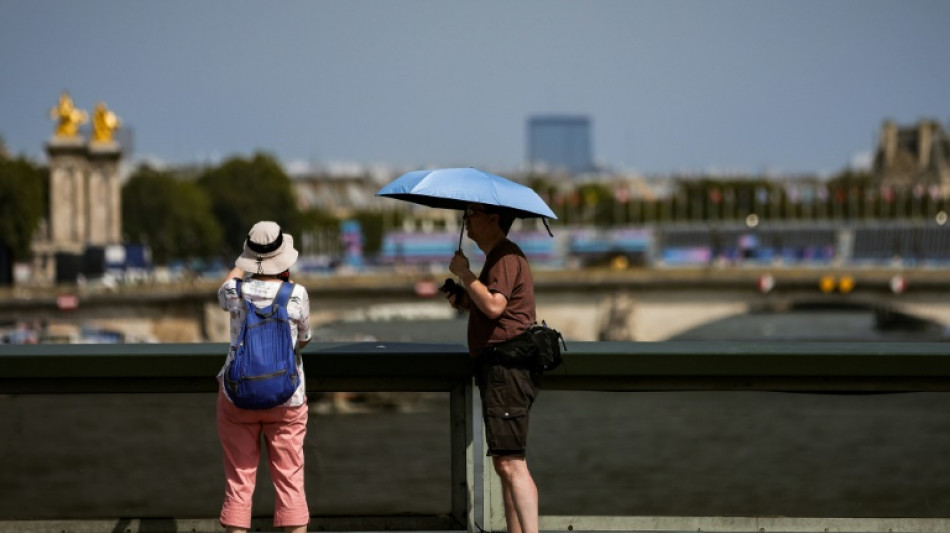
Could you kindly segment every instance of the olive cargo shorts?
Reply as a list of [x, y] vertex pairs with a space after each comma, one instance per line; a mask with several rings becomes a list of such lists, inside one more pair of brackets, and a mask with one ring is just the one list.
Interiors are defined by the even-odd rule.
[[476, 367], [476, 381], [480, 391], [485, 432], [489, 456], [526, 456], [530, 409], [538, 395], [540, 386], [540, 373], [520, 368], [512, 368], [497, 364], [480, 363]]

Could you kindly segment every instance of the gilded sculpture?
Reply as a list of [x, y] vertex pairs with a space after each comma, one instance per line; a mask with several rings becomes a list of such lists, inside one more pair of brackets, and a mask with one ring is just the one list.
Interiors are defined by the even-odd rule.
[[114, 131], [120, 127], [121, 121], [115, 113], [109, 110], [104, 103], [100, 101], [96, 105], [93, 116], [93, 142], [102, 143], [107, 143], [112, 142]]
[[57, 122], [55, 133], [56, 136], [69, 138], [78, 136], [78, 130], [80, 125], [88, 121], [88, 113], [75, 107], [71, 98], [65, 90], [60, 96], [57, 106], [50, 110], [50, 117]]

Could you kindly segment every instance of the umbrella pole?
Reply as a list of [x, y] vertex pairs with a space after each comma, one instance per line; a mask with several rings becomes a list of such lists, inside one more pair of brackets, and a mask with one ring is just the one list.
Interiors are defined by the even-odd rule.
[[462, 252], [462, 245], [464, 234], [465, 229], [464, 224], [464, 216], [463, 218], [463, 222], [461, 226], [460, 235], [459, 239], [458, 252]]

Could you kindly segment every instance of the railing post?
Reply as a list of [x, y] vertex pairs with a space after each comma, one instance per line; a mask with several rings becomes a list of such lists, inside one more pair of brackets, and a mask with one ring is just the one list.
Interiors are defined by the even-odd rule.
[[474, 412], [472, 379], [468, 378], [456, 384], [450, 392], [451, 461], [452, 499], [452, 516], [459, 524], [464, 525], [469, 533], [474, 533], [477, 529], [475, 525], [475, 445], [473, 419]]
[[[499, 532], [506, 531], [507, 527], [504, 504], [503, 494], [500, 479], [494, 469], [493, 462], [490, 457], [484, 457], [482, 462], [483, 466], [483, 485], [484, 525], [486, 530], [490, 532]], [[482, 448], [487, 449], [484, 443]]]
[[500, 479], [495, 471], [492, 459], [486, 455], [488, 448], [484, 429], [480, 396], [475, 394], [475, 404], [472, 413], [473, 423], [477, 425], [476, 439], [479, 444], [477, 451], [480, 461], [476, 464], [480, 464], [482, 500], [481, 516], [482, 530], [489, 532], [497, 532], [506, 531], [507, 527], [502, 488]]

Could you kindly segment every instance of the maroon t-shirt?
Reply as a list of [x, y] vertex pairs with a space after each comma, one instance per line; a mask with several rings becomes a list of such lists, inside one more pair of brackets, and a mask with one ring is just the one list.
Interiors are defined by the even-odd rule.
[[523, 332], [536, 321], [536, 316], [533, 277], [527, 260], [521, 249], [514, 243], [506, 239], [489, 252], [479, 277], [480, 281], [493, 293], [499, 293], [507, 298], [507, 306], [498, 319], [489, 319], [475, 304], [471, 305], [468, 327], [468, 345], [470, 354], [476, 355], [488, 345], [508, 340]]

